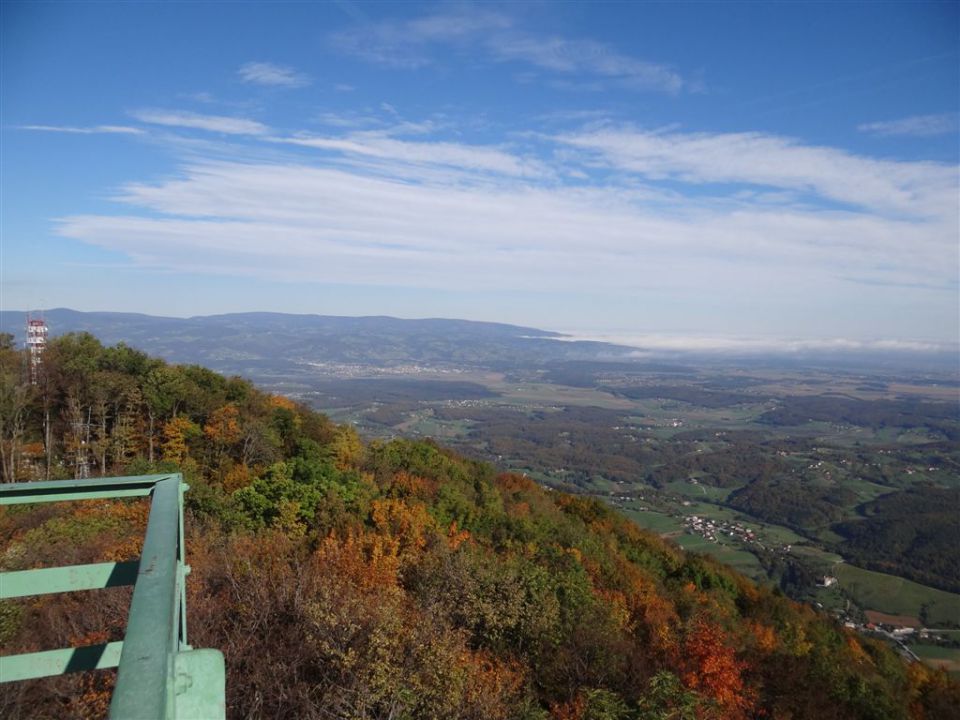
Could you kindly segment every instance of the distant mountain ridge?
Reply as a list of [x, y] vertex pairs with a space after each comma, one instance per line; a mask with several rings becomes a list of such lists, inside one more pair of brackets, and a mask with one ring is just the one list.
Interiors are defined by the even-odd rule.
[[[84, 312], [60, 308], [43, 312], [53, 336], [74, 332], [91, 332], [107, 345], [122, 342], [172, 362], [202, 364], [219, 371], [252, 375], [292, 372], [325, 363], [354, 364], [387, 367], [409, 364], [446, 365], [499, 369], [565, 360], [623, 357], [635, 349], [608, 343], [564, 340], [563, 334], [533, 328], [497, 323], [437, 318], [408, 320], [384, 316], [353, 317], [254, 312], [180, 318], [116, 312]], [[12, 333], [22, 344], [26, 311], [1, 311], [0, 331]]]

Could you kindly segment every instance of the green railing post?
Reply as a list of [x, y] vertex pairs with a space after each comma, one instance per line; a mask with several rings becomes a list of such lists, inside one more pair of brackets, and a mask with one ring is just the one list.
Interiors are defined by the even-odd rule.
[[137, 578], [131, 603], [115, 689], [111, 702], [110, 715], [115, 718], [168, 717], [168, 710], [173, 704], [172, 662], [174, 653], [178, 652], [179, 620], [179, 566], [179, 477], [159, 481], [154, 488], [151, 509]]

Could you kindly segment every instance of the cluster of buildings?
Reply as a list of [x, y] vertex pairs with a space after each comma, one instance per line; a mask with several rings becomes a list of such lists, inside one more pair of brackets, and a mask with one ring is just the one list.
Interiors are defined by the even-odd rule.
[[756, 534], [750, 529], [739, 523], [713, 519], [690, 515], [683, 518], [684, 524], [688, 533], [698, 535], [712, 542], [717, 542], [719, 536], [724, 535], [749, 543], [758, 542]]

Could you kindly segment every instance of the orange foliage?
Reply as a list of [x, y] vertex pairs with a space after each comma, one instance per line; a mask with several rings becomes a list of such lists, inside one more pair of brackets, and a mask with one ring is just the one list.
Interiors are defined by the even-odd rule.
[[611, 517], [606, 517], [594, 521], [589, 524], [590, 529], [602, 535], [611, 534], [614, 527], [614, 519]]
[[509, 493], [530, 492], [537, 492], [539, 489], [535, 482], [529, 478], [525, 476], [513, 473], [504, 473], [496, 477], [495, 484], [504, 491]]
[[651, 640], [656, 648], [662, 652], [672, 653], [676, 645], [676, 630], [679, 619], [674, 605], [666, 598], [658, 594], [650, 593], [644, 600], [642, 611], [642, 618], [649, 631]]
[[436, 530], [435, 522], [428, 512], [425, 506], [419, 503], [409, 504], [401, 500], [391, 498], [373, 501], [371, 505], [371, 519], [378, 530], [397, 540], [403, 550], [414, 549], [422, 549], [426, 544], [425, 533], [429, 530]]
[[852, 634], [849, 634], [846, 639], [847, 648], [858, 663], [864, 663], [864, 662], [872, 664], [872, 661], [869, 655], [867, 654], [862, 645]]
[[114, 519], [124, 524], [129, 523], [135, 524], [135, 528], [144, 529], [149, 513], [149, 505], [144, 502], [128, 502], [108, 500], [94, 503], [79, 503], [72, 510], [73, 517], [80, 518], [95, 518]]
[[628, 629], [631, 625], [631, 614], [625, 594], [617, 590], [594, 589], [594, 595], [605, 605], [610, 608], [610, 614], [620, 629]]
[[293, 411], [296, 409], [296, 404], [289, 398], [279, 395], [270, 395], [267, 400], [269, 406], [274, 409], [283, 409]]
[[689, 631], [684, 643], [681, 661], [684, 666], [681, 678], [687, 686], [716, 700], [724, 711], [724, 717], [730, 719], [746, 717], [752, 706], [741, 675], [744, 664], [737, 660], [733, 648], [728, 645], [725, 633], [718, 625], [699, 619]]
[[43, 456], [45, 452], [43, 443], [39, 441], [35, 442], [25, 443], [21, 448], [22, 454], [30, 458], [38, 458]]
[[552, 705], [550, 709], [550, 715], [553, 720], [582, 720], [587, 707], [586, 696], [581, 693], [574, 698], [563, 704]]
[[427, 499], [435, 497], [437, 489], [437, 482], [419, 476], [413, 475], [405, 471], [398, 471], [392, 478], [390, 488], [394, 493], [403, 497], [409, 496]]
[[467, 650], [461, 654], [460, 663], [469, 673], [469, 682], [466, 692], [466, 699], [470, 705], [480, 708], [487, 704], [505, 697], [518, 697], [522, 695], [526, 679], [524, 665], [516, 659], [506, 660], [498, 658], [487, 652]]
[[453, 520], [448, 531], [447, 540], [449, 546], [452, 550], [456, 550], [464, 542], [470, 538], [470, 532], [466, 530], [458, 530], [457, 522]]
[[399, 564], [397, 553], [397, 544], [388, 538], [364, 533], [360, 535], [351, 534], [344, 538], [340, 538], [330, 535], [322, 541], [314, 554], [313, 559], [319, 567], [338, 572], [345, 577], [350, 578], [359, 588], [368, 589], [396, 587], [397, 583]]
[[590, 577], [594, 584], [601, 582], [602, 571], [600, 566], [596, 561], [589, 557], [584, 557], [581, 553], [580, 560], [584, 568]]
[[224, 490], [231, 493], [250, 484], [252, 480], [250, 469], [246, 464], [241, 463], [233, 466], [228, 470], [223, 479], [223, 486]]
[[231, 445], [236, 443], [242, 438], [242, 432], [239, 421], [239, 411], [236, 405], [231, 402], [212, 412], [204, 428], [204, 434], [212, 441], [225, 445]]
[[100, 519], [113, 521], [123, 534], [120, 538], [109, 533], [104, 536], [105, 545], [102, 550], [103, 560], [114, 562], [129, 560], [139, 557], [142, 550], [143, 538], [146, 528], [150, 506], [144, 502], [129, 502], [108, 501], [94, 504], [80, 503], [73, 509], [72, 516], [79, 519], [84, 518]]
[[774, 651], [777, 647], [778, 643], [775, 630], [771, 627], [758, 622], [749, 622], [748, 627], [756, 642], [757, 648], [766, 653]]

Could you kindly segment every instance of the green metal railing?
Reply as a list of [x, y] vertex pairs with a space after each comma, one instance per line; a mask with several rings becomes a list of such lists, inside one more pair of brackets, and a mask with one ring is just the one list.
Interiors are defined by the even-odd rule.
[[188, 488], [179, 474], [169, 474], [0, 485], [0, 505], [146, 496], [151, 496], [151, 505], [141, 558], [134, 561], [90, 564], [0, 573], [0, 599], [134, 585], [124, 641], [0, 657], [0, 682], [32, 679], [80, 671], [118, 667], [117, 680], [110, 707], [110, 718], [125, 720], [129, 718], [216, 720], [225, 717], [225, 672], [223, 655], [216, 649], [194, 650], [187, 643], [185, 580], [190, 568], [184, 561], [183, 520], [183, 494]]

